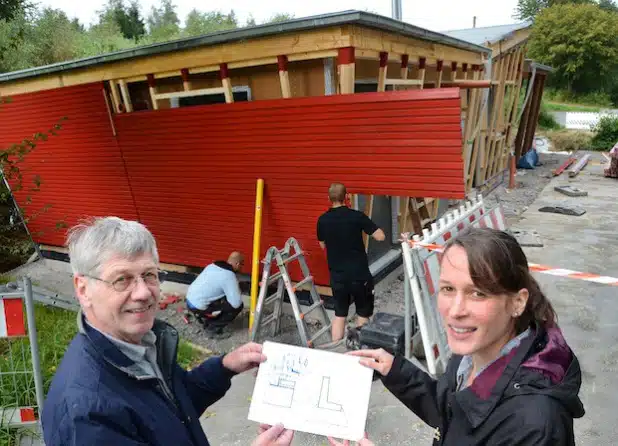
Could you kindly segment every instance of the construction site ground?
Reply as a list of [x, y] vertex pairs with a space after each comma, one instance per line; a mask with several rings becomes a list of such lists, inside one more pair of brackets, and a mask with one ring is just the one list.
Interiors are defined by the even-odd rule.
[[[544, 245], [540, 248], [524, 248], [531, 262], [579, 271], [615, 276], [618, 269], [618, 257], [614, 255], [618, 240], [615, 221], [618, 221], [618, 180], [603, 177], [600, 154], [593, 154], [591, 162], [577, 177], [570, 180], [566, 174], [552, 179], [551, 173], [567, 156], [557, 154], [541, 154], [542, 165], [533, 170], [519, 171], [516, 177], [518, 188], [510, 192], [501, 185], [487, 197], [488, 205], [498, 202], [504, 207], [509, 225], [521, 230], [537, 231]], [[613, 415], [618, 408], [618, 395], [610, 385], [618, 370], [618, 294], [615, 287], [534, 273], [557, 310], [560, 325], [569, 343], [579, 358], [583, 373], [581, 396], [587, 411], [586, 417], [575, 422], [577, 444], [614, 445], [618, 430]], [[377, 445], [417, 445], [430, 444], [434, 432], [391, 395], [377, 380], [373, 385], [366, 429]], [[203, 416], [203, 424], [212, 445], [249, 445], [255, 436], [256, 424], [246, 420], [255, 378], [251, 372], [234, 377], [232, 388], [224, 398], [210, 408]], [[182, 319], [185, 307], [180, 302], [160, 312], [160, 317], [173, 324], [185, 338], [217, 353], [224, 353], [248, 340], [248, 315], [246, 309], [231, 327], [232, 335], [229, 339], [215, 340], [208, 338], [196, 323], [186, 324]], [[16, 276], [27, 274], [40, 286], [72, 297], [71, 275], [67, 263], [43, 260], [21, 267], [9, 274]], [[398, 269], [376, 286], [376, 311], [403, 314], [403, 286]], [[540, 207], [558, 202], [581, 205], [587, 213], [579, 217], [538, 212]], [[285, 315], [282, 335], [274, 340], [290, 343], [299, 343], [293, 316]], [[554, 191], [554, 186], [570, 184], [588, 191], [587, 197], [569, 198]], [[326, 438], [299, 433], [295, 437], [294, 445], [326, 445]], [[185, 294], [186, 285], [165, 283], [163, 292]]]

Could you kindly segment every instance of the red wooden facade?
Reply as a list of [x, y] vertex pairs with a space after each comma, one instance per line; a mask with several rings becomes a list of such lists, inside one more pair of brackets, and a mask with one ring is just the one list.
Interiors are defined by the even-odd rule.
[[64, 116], [68, 117], [58, 135], [41, 144], [26, 158], [26, 185], [36, 173], [42, 180], [41, 191], [32, 194], [32, 205], [26, 205], [27, 191], [17, 193], [18, 201], [32, 213], [49, 203], [51, 208], [29, 224], [39, 243], [62, 246], [65, 232], [54, 229], [59, 221], [71, 225], [86, 216], [116, 215], [141, 221], [156, 235], [162, 262], [199, 266], [227, 256], [232, 249], [251, 253], [256, 178], [265, 178], [265, 194], [262, 251], [273, 245], [282, 246], [287, 238], [294, 235], [309, 253], [309, 265], [319, 284], [329, 284], [325, 260], [314, 235], [317, 217], [327, 209], [327, 186], [334, 181], [344, 182], [351, 192], [380, 195], [464, 198], [460, 98], [458, 89], [357, 94], [200, 106], [117, 115], [108, 114], [101, 83], [85, 85], [17, 96], [0, 110], [0, 145], [4, 146], [47, 128]]

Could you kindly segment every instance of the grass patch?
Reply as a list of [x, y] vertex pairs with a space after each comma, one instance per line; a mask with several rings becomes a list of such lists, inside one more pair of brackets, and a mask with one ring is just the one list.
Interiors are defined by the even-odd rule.
[[9, 276], [1, 276], [0, 274], [0, 285], [9, 283], [10, 282], [15, 282], [15, 280], [13, 277]]
[[548, 111], [554, 111], [577, 112], [599, 112], [602, 108], [598, 106], [584, 105], [579, 104], [563, 103], [557, 102], [543, 101], [543, 107]]
[[578, 150], [586, 150], [590, 148], [593, 135], [593, 133], [579, 130], [569, 130], [563, 129], [561, 130], [557, 130], [544, 132], [545, 136], [549, 139], [552, 145], [552, 151], [563, 152], [563, 151], [570, 152]]
[[[35, 316], [44, 389], [46, 394], [56, 371], [70, 342], [77, 332], [76, 316], [75, 312], [39, 304], [35, 304]], [[0, 374], [0, 407], [23, 406], [36, 405], [36, 395], [32, 374], [8, 375]], [[31, 360], [29, 346], [29, 339], [0, 339], [0, 372], [31, 370]], [[209, 351], [194, 346], [181, 338], [178, 350], [178, 363], [185, 369], [191, 368], [200, 363], [209, 355]], [[0, 446], [8, 446], [14, 444], [16, 431], [0, 425]], [[10, 278], [0, 278], [8, 282]]]

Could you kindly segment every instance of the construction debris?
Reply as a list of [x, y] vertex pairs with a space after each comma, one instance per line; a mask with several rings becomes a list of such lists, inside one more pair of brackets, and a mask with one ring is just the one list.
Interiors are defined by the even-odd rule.
[[174, 304], [180, 301], [181, 297], [177, 294], [173, 294], [167, 295], [164, 294], [163, 297], [164, 297], [159, 303], [159, 307], [161, 310], [165, 310], [168, 306], [169, 305]]
[[579, 174], [580, 171], [586, 166], [590, 159], [591, 155], [587, 154], [580, 158], [578, 162], [568, 171], [569, 177], [574, 177]]
[[539, 212], [555, 213], [560, 214], [572, 216], [580, 216], [586, 213], [586, 211], [583, 207], [575, 205], [561, 204], [555, 204], [557, 205], [552, 205], [541, 207], [539, 210]]
[[572, 156], [571, 156], [560, 166], [557, 169], [553, 170], [553, 176], [558, 176], [562, 174], [568, 167], [576, 161], [576, 157]]
[[580, 197], [587, 196], [588, 192], [584, 190], [574, 186], [566, 185], [562, 185], [564, 186], [555, 186], [554, 190], [568, 196], [573, 197]]
[[610, 152], [610, 156], [603, 155], [607, 158], [609, 162], [609, 166], [604, 169], [604, 176], [611, 178], [618, 178], [618, 150], [615, 146]]

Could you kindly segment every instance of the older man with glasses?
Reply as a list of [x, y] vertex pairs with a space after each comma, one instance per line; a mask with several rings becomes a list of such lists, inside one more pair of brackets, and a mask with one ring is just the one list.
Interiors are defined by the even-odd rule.
[[[183, 370], [177, 363], [178, 333], [170, 324], [154, 319], [164, 273], [158, 270], [159, 257], [154, 237], [141, 223], [106, 216], [77, 226], [69, 231], [68, 242], [75, 292], [81, 307], [77, 320], [79, 331], [68, 348], [52, 382], [42, 413], [44, 441], [47, 446], [88, 445], [209, 445], [198, 419], [206, 408], [224, 396], [230, 387], [233, 376], [256, 367], [266, 359], [259, 344], [250, 343], [220, 357], [213, 357], [190, 371]], [[253, 446], [290, 445], [293, 433], [280, 426], [262, 426]]]

